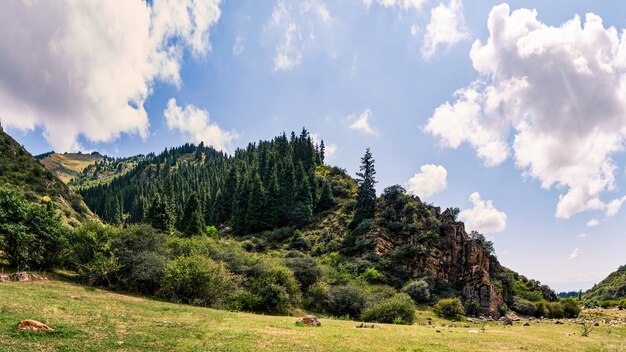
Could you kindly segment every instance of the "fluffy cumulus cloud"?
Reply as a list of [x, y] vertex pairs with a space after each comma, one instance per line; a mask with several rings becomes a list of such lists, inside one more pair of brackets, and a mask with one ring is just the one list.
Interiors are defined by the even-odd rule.
[[473, 206], [474, 207], [461, 211], [459, 214], [459, 219], [464, 222], [468, 229], [484, 233], [493, 233], [505, 231], [507, 217], [505, 213], [496, 209], [491, 200], [482, 200], [480, 195], [477, 191], [470, 195], [469, 199]]
[[303, 52], [307, 45], [315, 41], [317, 30], [320, 26], [326, 26], [330, 25], [333, 19], [325, 3], [320, 0], [308, 0], [297, 3], [299, 6], [286, 2], [283, 0], [278, 0], [273, 9], [271, 19], [265, 29], [275, 34], [279, 38], [273, 58], [273, 67], [274, 71], [288, 71], [292, 70], [300, 64], [303, 57]]
[[498, 165], [512, 155], [517, 166], [528, 176], [538, 180], [545, 189], [556, 187], [565, 191], [559, 197], [555, 215], [560, 218], [568, 218], [577, 213], [592, 210], [604, 210], [609, 217], [618, 211], [625, 198], [608, 201], [601, 199], [603, 193], [615, 189], [615, 165], [612, 156], [623, 151], [626, 134], [626, 39], [613, 27], [605, 28], [600, 17], [590, 13], [583, 20], [577, 16], [557, 27], [544, 24], [538, 20], [536, 11], [525, 9], [511, 11], [506, 3], [493, 8], [488, 19], [489, 38], [486, 43], [477, 40], [469, 53], [474, 67], [481, 77], [477, 81], [455, 93], [456, 101], [438, 106], [424, 129], [439, 139], [444, 146], [455, 148], [464, 143], [473, 147], [486, 165]]
[[428, 164], [420, 166], [420, 172], [415, 174], [414, 176], [410, 178], [407, 184], [409, 193], [417, 196], [421, 198], [427, 198], [446, 189], [447, 187], [447, 171], [442, 165], [436, 165]]
[[586, 224], [587, 227], [594, 227], [598, 225], [599, 225], [599, 221], [596, 219], [590, 219]]
[[184, 135], [185, 139], [195, 143], [204, 142], [205, 145], [212, 146], [216, 149], [226, 151], [232, 151], [232, 142], [239, 136], [233, 131], [226, 131], [222, 129], [216, 124], [210, 121], [208, 112], [193, 105], [187, 105], [183, 108], [179, 106], [173, 97], [168, 102], [164, 115], [169, 130], [178, 130]]
[[92, 142], [106, 142], [115, 139], [122, 133], [136, 134], [144, 138], [148, 135], [149, 120], [143, 105], [152, 91], [153, 83], [158, 80], [180, 86], [180, 66], [184, 48], [188, 48], [197, 59], [210, 52], [209, 29], [220, 17], [219, 0], [201, 0], [190, 2], [181, 2], [174, 0], [155, 0], [151, 5], [139, 0], [99, 1], [55, 1], [33, 0], [4, 2], [0, 15], [0, 118], [6, 126], [28, 131], [40, 126], [46, 139], [57, 152], [81, 149], [77, 139], [81, 135]]
[[438, 47], [442, 46], [449, 47], [457, 44], [470, 38], [469, 34], [465, 29], [463, 10], [461, 0], [452, 0], [446, 5], [443, 3], [431, 10], [431, 17], [430, 22], [426, 28], [423, 45], [421, 49], [422, 56], [424, 60], [429, 61], [437, 51]]
[[[328, 143], [330, 142], [324, 140], [325, 152], [325, 161], [329, 161], [333, 160], [335, 156], [338, 149], [338, 148], [337, 144], [332, 143]], [[317, 133], [311, 133], [311, 138], [314, 144], [319, 146], [323, 140], [319, 134]]]
[[574, 260], [579, 256], [580, 250], [579, 248], [575, 248], [571, 253], [568, 258], [569, 261]]
[[368, 108], [367, 108], [358, 116], [354, 114], [349, 116], [348, 117], [348, 122], [350, 123], [349, 128], [360, 132], [364, 134], [373, 135], [378, 135], [377, 130], [371, 125], [370, 120], [372, 115], [372, 111]]
[[421, 12], [427, 0], [363, 0], [364, 4], [368, 10], [375, 1], [379, 5], [387, 8], [396, 7], [400, 8], [406, 11], [412, 9], [417, 12]]

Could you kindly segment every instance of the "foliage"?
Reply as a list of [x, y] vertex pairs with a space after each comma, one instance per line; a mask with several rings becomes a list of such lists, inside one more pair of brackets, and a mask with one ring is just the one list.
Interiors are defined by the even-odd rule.
[[461, 302], [458, 298], [445, 298], [437, 301], [433, 308], [436, 313], [441, 316], [447, 318], [456, 318], [460, 316], [465, 314], [463, 306]]
[[41, 204], [27, 202], [22, 195], [11, 189], [0, 187], [0, 250], [7, 255], [10, 265], [23, 269], [33, 269], [46, 270], [61, 264], [68, 245], [67, 239], [69, 231], [61, 222], [59, 215], [55, 212], [53, 203], [49, 199]]
[[285, 258], [285, 265], [292, 270], [296, 279], [299, 283], [302, 291], [307, 291], [309, 287], [315, 283], [322, 275], [322, 271], [320, 266], [316, 260], [308, 256], [296, 251], [290, 251]]
[[561, 304], [563, 308], [564, 316], [566, 318], [576, 318], [580, 315], [581, 309], [577, 300], [570, 298], [566, 299], [559, 301]]
[[228, 271], [223, 265], [203, 256], [196, 255], [188, 257], [179, 257], [167, 263], [165, 267], [160, 289], [158, 295], [175, 302], [182, 302], [197, 305], [219, 307], [223, 305], [235, 291], [241, 279]]
[[411, 280], [402, 288], [402, 292], [407, 294], [417, 303], [425, 303], [430, 301], [431, 295], [429, 285], [425, 280], [421, 279], [419, 280]]
[[298, 282], [294, 276], [293, 272], [286, 267], [277, 265], [266, 264], [257, 266], [257, 272], [255, 272], [250, 286], [250, 290], [258, 299], [253, 309], [257, 311], [272, 313], [285, 313], [291, 308], [298, 307], [301, 302], [301, 293]]
[[359, 186], [357, 196], [357, 200], [354, 217], [351, 223], [351, 227], [354, 228], [364, 220], [374, 218], [376, 203], [375, 177], [376, 173], [374, 166], [375, 161], [373, 158], [369, 148], [367, 148], [365, 153], [361, 160], [360, 172], [357, 173], [357, 181]]
[[415, 309], [411, 297], [404, 293], [400, 293], [364, 309], [361, 315], [361, 319], [365, 321], [372, 322], [386, 323], [407, 324], [409, 325], [413, 323], [415, 316]]
[[479, 316], [482, 311], [482, 307], [479, 302], [478, 302], [474, 300], [467, 300], [464, 304], [464, 309], [467, 316], [475, 317]]
[[323, 307], [323, 310], [336, 316], [341, 316], [345, 315], [354, 318], [358, 317], [365, 306], [366, 302], [365, 296], [360, 288], [352, 284], [346, 284], [344, 285], [332, 286], [330, 290], [330, 301], [327, 307]]
[[536, 308], [534, 303], [526, 299], [519, 297], [515, 296], [517, 297], [514, 297], [513, 303], [510, 307], [512, 310], [520, 314], [527, 316], [532, 316], [535, 314]]
[[599, 283], [595, 285], [581, 296], [584, 304], [590, 306], [594, 306], [606, 300], [618, 300], [626, 297], [626, 265], [622, 265], [614, 272], [610, 274], [603, 280]]

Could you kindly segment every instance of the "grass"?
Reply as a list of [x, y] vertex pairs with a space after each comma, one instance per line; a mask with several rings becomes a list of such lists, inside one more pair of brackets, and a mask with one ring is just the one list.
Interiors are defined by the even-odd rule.
[[[417, 311], [417, 323], [411, 326], [375, 324], [375, 328], [357, 328], [358, 322], [324, 319], [320, 328], [296, 327], [294, 317], [272, 316], [228, 312], [163, 302], [136, 296], [119, 294], [60, 281], [51, 281], [22, 283], [12, 282], [0, 284], [0, 350], [5, 351], [276, 351], [522, 351], [626, 351], [626, 326], [616, 327], [601, 326], [594, 329], [588, 338], [580, 336], [580, 325], [567, 322], [561, 326], [551, 322], [533, 323], [527, 328], [516, 322], [513, 327], [506, 327], [494, 322], [487, 323], [481, 331], [481, 324], [440, 320], [429, 311]], [[16, 327], [21, 319], [34, 319], [47, 323], [56, 329], [54, 333], [20, 332]], [[434, 325], [427, 325], [427, 318], [431, 318]], [[475, 329], [479, 333], [468, 333]]]

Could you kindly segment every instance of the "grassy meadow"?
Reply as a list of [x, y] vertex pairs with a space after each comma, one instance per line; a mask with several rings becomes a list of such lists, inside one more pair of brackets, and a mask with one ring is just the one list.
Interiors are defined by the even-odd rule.
[[[322, 319], [322, 328], [295, 326], [295, 317], [260, 315], [230, 312], [163, 302], [136, 296], [120, 294], [61, 281], [52, 280], [40, 282], [9, 282], [0, 284], [0, 351], [250, 351], [626, 351], [626, 325], [612, 327], [602, 324], [594, 329], [588, 337], [581, 337], [579, 325], [566, 321], [562, 326], [549, 321], [524, 326], [518, 321], [511, 328], [496, 322], [483, 323], [453, 322], [438, 318], [429, 311], [417, 311], [417, 323], [411, 326], [376, 324], [374, 328], [357, 328], [358, 322], [327, 319]], [[25, 332], [16, 330], [21, 319], [34, 319], [47, 323], [56, 330], [51, 333]], [[585, 314], [603, 314], [613, 319], [620, 313], [622, 319], [626, 318], [622, 311], [590, 311]], [[432, 325], [428, 325], [428, 318], [432, 319]]]

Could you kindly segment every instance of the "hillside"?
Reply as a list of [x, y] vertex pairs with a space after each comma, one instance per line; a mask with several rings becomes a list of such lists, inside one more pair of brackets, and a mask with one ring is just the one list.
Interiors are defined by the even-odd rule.
[[61, 154], [53, 152], [49, 152], [36, 156], [47, 169], [53, 172], [56, 176], [73, 189], [79, 189], [109, 182], [116, 177], [122, 175], [131, 170], [136, 166], [138, 162], [144, 159], [143, 155], [121, 158], [114, 158], [103, 155], [96, 152], [90, 153], [65, 153]]
[[[626, 334], [626, 325], [614, 327], [602, 323], [587, 337], [579, 336], [580, 324], [568, 321], [558, 325], [551, 320], [530, 322], [530, 326], [522, 326], [522, 322], [516, 322], [511, 326], [504, 326], [498, 322], [452, 322], [441, 319], [430, 311], [418, 311], [416, 323], [412, 326], [381, 324], [374, 324], [374, 328], [357, 328], [360, 322], [321, 318], [322, 326], [317, 328], [295, 326], [295, 317], [248, 314], [168, 303], [137, 296], [124, 295], [53, 280], [43, 282], [18, 282], [0, 283], [0, 339], [3, 351], [10, 352], [38, 350], [55, 351], [105, 351], [112, 350], [135, 351], [379, 351], [611, 351], [623, 351]], [[17, 331], [17, 323], [23, 319], [35, 319], [51, 325], [56, 331], [47, 334]], [[626, 315], [616, 316], [624, 311], [613, 310], [607, 320], [626, 320]]]
[[609, 275], [603, 280], [584, 293], [582, 298], [586, 305], [596, 306], [600, 305], [606, 301], [617, 301], [626, 298], [626, 265], [623, 265], [614, 272]]
[[65, 184], [22, 147], [0, 127], [0, 186], [7, 186], [17, 189], [29, 200], [35, 202], [40, 202], [43, 196], [49, 196], [68, 223], [75, 225], [82, 221], [94, 218], [93, 214], [85, 204], [80, 196], [75, 193]]
[[83, 169], [103, 159], [104, 157], [97, 153], [86, 154], [80, 153], [67, 153], [61, 154], [53, 152], [47, 153], [35, 156], [47, 169], [51, 171], [62, 181], [67, 184], [74, 178], [78, 176]]
[[[165, 232], [189, 236], [205, 232], [206, 224], [219, 229], [220, 238], [233, 239], [248, 251], [262, 254], [279, 252], [286, 256], [294, 250], [322, 263], [332, 271], [325, 280], [331, 289], [353, 282], [381, 285], [397, 290], [412, 282], [429, 287], [423, 303], [431, 303], [439, 297], [462, 297], [467, 304], [476, 304], [480, 313], [498, 316], [506, 309], [505, 305], [531, 315], [535, 314], [535, 303], [558, 300], [551, 289], [501, 266], [494, 254], [492, 245], [479, 233], [466, 233], [463, 223], [456, 221], [457, 209], [442, 210], [410, 195], [400, 186], [387, 187], [380, 197], [372, 196], [372, 213], [362, 220], [355, 221], [359, 205], [359, 192], [362, 182], [351, 177], [342, 169], [325, 165], [323, 145], [314, 145], [307, 131], [303, 130], [301, 135], [279, 136], [270, 141], [260, 141], [237, 151], [231, 156], [201, 145], [187, 145], [169, 149], [158, 155], [150, 155], [137, 163], [136, 167], [106, 183], [82, 187], [80, 191], [89, 206], [105, 221], [116, 224], [147, 223]], [[544, 315], [543, 306], [539, 305], [538, 315]]]

